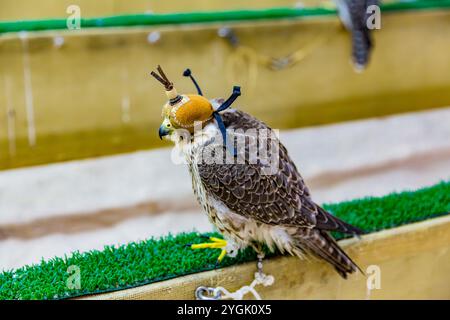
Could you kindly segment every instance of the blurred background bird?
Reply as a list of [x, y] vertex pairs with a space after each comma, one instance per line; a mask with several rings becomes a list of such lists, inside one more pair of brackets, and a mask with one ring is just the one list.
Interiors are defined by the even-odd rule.
[[[153, 76], [164, 85], [169, 102], [163, 107], [163, 122], [159, 129], [159, 136], [173, 141], [185, 157], [192, 179], [193, 189], [199, 202], [211, 221], [223, 235], [225, 239], [211, 238], [212, 243], [196, 244], [192, 245], [192, 249], [211, 248], [222, 249], [218, 262], [226, 255], [233, 256], [240, 249], [250, 246], [254, 248], [259, 257], [258, 270], [262, 272], [263, 244], [272, 251], [276, 249], [302, 258], [311, 254], [330, 263], [342, 277], [346, 278], [348, 274], [360, 269], [341, 248], [328, 232], [335, 231], [351, 234], [361, 234], [359, 229], [344, 222], [333, 216], [318, 205], [311, 199], [309, 190], [286, 149], [266, 124], [247, 113], [229, 107], [240, 94], [240, 88], [236, 86], [228, 100], [208, 100], [200, 95], [201, 91], [195, 81], [199, 95], [180, 95], [158, 65], [158, 73], [152, 72]], [[238, 138], [243, 144], [237, 144]], [[186, 75], [191, 76], [189, 71]]]
[[373, 41], [370, 28], [368, 26], [367, 22], [371, 14], [371, 12], [367, 9], [374, 5], [379, 6], [381, 2], [378, 0], [334, 0], [337, 6], [339, 16], [346, 29], [350, 32], [352, 39], [352, 60], [354, 67], [357, 72], [360, 72], [364, 70], [369, 62], [371, 51], [373, 48]]

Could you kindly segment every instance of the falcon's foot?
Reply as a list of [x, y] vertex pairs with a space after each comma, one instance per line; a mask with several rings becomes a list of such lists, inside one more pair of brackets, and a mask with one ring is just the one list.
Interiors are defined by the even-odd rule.
[[238, 250], [236, 250], [236, 249], [232, 242], [227, 241], [227, 240], [215, 237], [209, 237], [209, 241], [213, 241], [208, 243], [194, 244], [190, 245], [191, 249], [204, 249], [208, 248], [215, 249], [221, 249], [221, 252], [217, 260], [217, 263], [220, 263], [224, 258], [227, 254], [231, 257], [232, 257], [236, 256]]
[[192, 244], [190, 247], [195, 250], [198, 249], [204, 249], [208, 248], [215, 249], [221, 249], [221, 252], [218, 258], [217, 262], [220, 263], [223, 259], [225, 256], [227, 252], [226, 250], [227, 242], [226, 240], [214, 237], [209, 237], [210, 243]]

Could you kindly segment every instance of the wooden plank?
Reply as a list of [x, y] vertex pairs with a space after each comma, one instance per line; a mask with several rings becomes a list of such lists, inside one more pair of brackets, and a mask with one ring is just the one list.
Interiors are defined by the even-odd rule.
[[[353, 275], [347, 280], [343, 280], [334, 270], [324, 263], [314, 261], [308, 262], [292, 257], [279, 257], [264, 261], [264, 272], [275, 276], [275, 284], [270, 287], [257, 287], [257, 291], [265, 299], [450, 299], [450, 294], [450, 216], [447, 216], [363, 236], [361, 240], [351, 238], [339, 242], [352, 257], [364, 270], [371, 265], [379, 266], [381, 273], [381, 288], [372, 290], [368, 294], [366, 277], [360, 274]], [[254, 262], [242, 265], [196, 274], [125, 290], [81, 298], [86, 299], [193, 299], [195, 290], [198, 286], [222, 286], [231, 291], [251, 283], [256, 267]]]
[[[30, 33], [27, 40], [10, 34], [0, 37], [0, 169], [4, 169], [125, 152], [163, 146], [156, 136], [160, 121], [160, 109], [165, 99], [162, 90], [149, 76], [149, 71], [159, 64], [163, 65], [181, 92], [194, 92], [192, 84], [180, 76], [185, 67], [191, 67], [208, 97], [228, 97], [233, 85], [238, 84], [243, 87], [237, 106], [254, 114], [275, 128], [289, 128], [322, 124], [450, 105], [450, 74], [442, 71], [450, 68], [450, 61], [447, 56], [450, 46], [447, 35], [450, 30], [450, 12], [429, 11], [391, 14], [384, 16], [382, 30], [375, 33], [376, 49], [369, 69], [364, 74], [355, 74], [350, 65], [350, 39], [336, 18], [232, 24], [244, 48], [234, 49], [216, 33], [222, 25], [126, 28], [72, 32], [48, 32]], [[294, 53], [302, 59], [295, 64], [279, 71], [270, 70], [264, 63], [272, 57], [283, 58]], [[147, 38], [150, 32], [159, 32], [159, 42], [149, 43]], [[62, 36], [65, 42], [60, 46], [53, 44], [59, 42]], [[427, 39], [426, 45], [416, 39]]]

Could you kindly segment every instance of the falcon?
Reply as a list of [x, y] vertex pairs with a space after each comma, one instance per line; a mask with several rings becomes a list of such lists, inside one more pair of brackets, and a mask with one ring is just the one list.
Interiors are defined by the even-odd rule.
[[377, 0], [334, 0], [337, 6], [339, 17], [346, 29], [351, 33], [352, 39], [352, 59], [354, 67], [356, 71], [363, 71], [369, 62], [371, 51], [373, 47], [373, 42], [370, 29], [367, 24], [368, 19], [370, 15], [368, 12], [368, 8], [374, 5], [379, 6], [381, 1]]
[[152, 76], [164, 86], [168, 101], [162, 108], [163, 121], [159, 129], [159, 136], [175, 143], [176, 147], [184, 158], [191, 176], [193, 190], [200, 204], [212, 223], [224, 237], [221, 239], [212, 237], [209, 243], [193, 244], [191, 249], [212, 248], [222, 249], [217, 262], [220, 262], [226, 255], [234, 257], [240, 249], [251, 247], [258, 253], [258, 271], [262, 271], [262, 260], [264, 256], [264, 245], [271, 251], [277, 249], [281, 252], [300, 257], [316, 257], [330, 263], [343, 278], [359, 269], [349, 256], [341, 249], [329, 232], [335, 231], [355, 235], [360, 234], [361, 230], [335, 217], [314, 202], [304, 181], [287, 151], [272, 129], [263, 122], [243, 111], [229, 107], [240, 95], [240, 87], [234, 87], [233, 92], [227, 100], [219, 99], [208, 100], [204, 96], [188, 68], [183, 74], [192, 78], [199, 94], [179, 94], [159, 65], [156, 72], [151, 72]]

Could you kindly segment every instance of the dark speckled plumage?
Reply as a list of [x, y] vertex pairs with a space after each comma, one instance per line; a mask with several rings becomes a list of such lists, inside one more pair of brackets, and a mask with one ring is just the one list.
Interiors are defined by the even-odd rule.
[[[342, 276], [355, 271], [357, 267], [327, 232], [336, 231], [352, 234], [359, 234], [360, 230], [342, 221], [328, 213], [312, 200], [308, 189], [286, 149], [275, 137], [274, 139], [268, 139], [267, 143], [279, 143], [279, 157], [278, 170], [273, 174], [265, 175], [261, 173], [264, 165], [259, 162], [251, 164], [246, 157], [244, 164], [216, 164], [198, 163], [198, 172], [205, 191], [210, 195], [224, 203], [231, 210], [237, 214], [256, 221], [261, 224], [275, 226], [281, 226], [291, 230], [296, 230], [293, 236], [300, 251], [309, 252], [331, 263]], [[270, 129], [262, 122], [248, 114], [238, 110], [230, 110], [222, 113], [223, 120], [227, 129]], [[244, 151], [248, 157], [249, 147], [247, 143]]]

